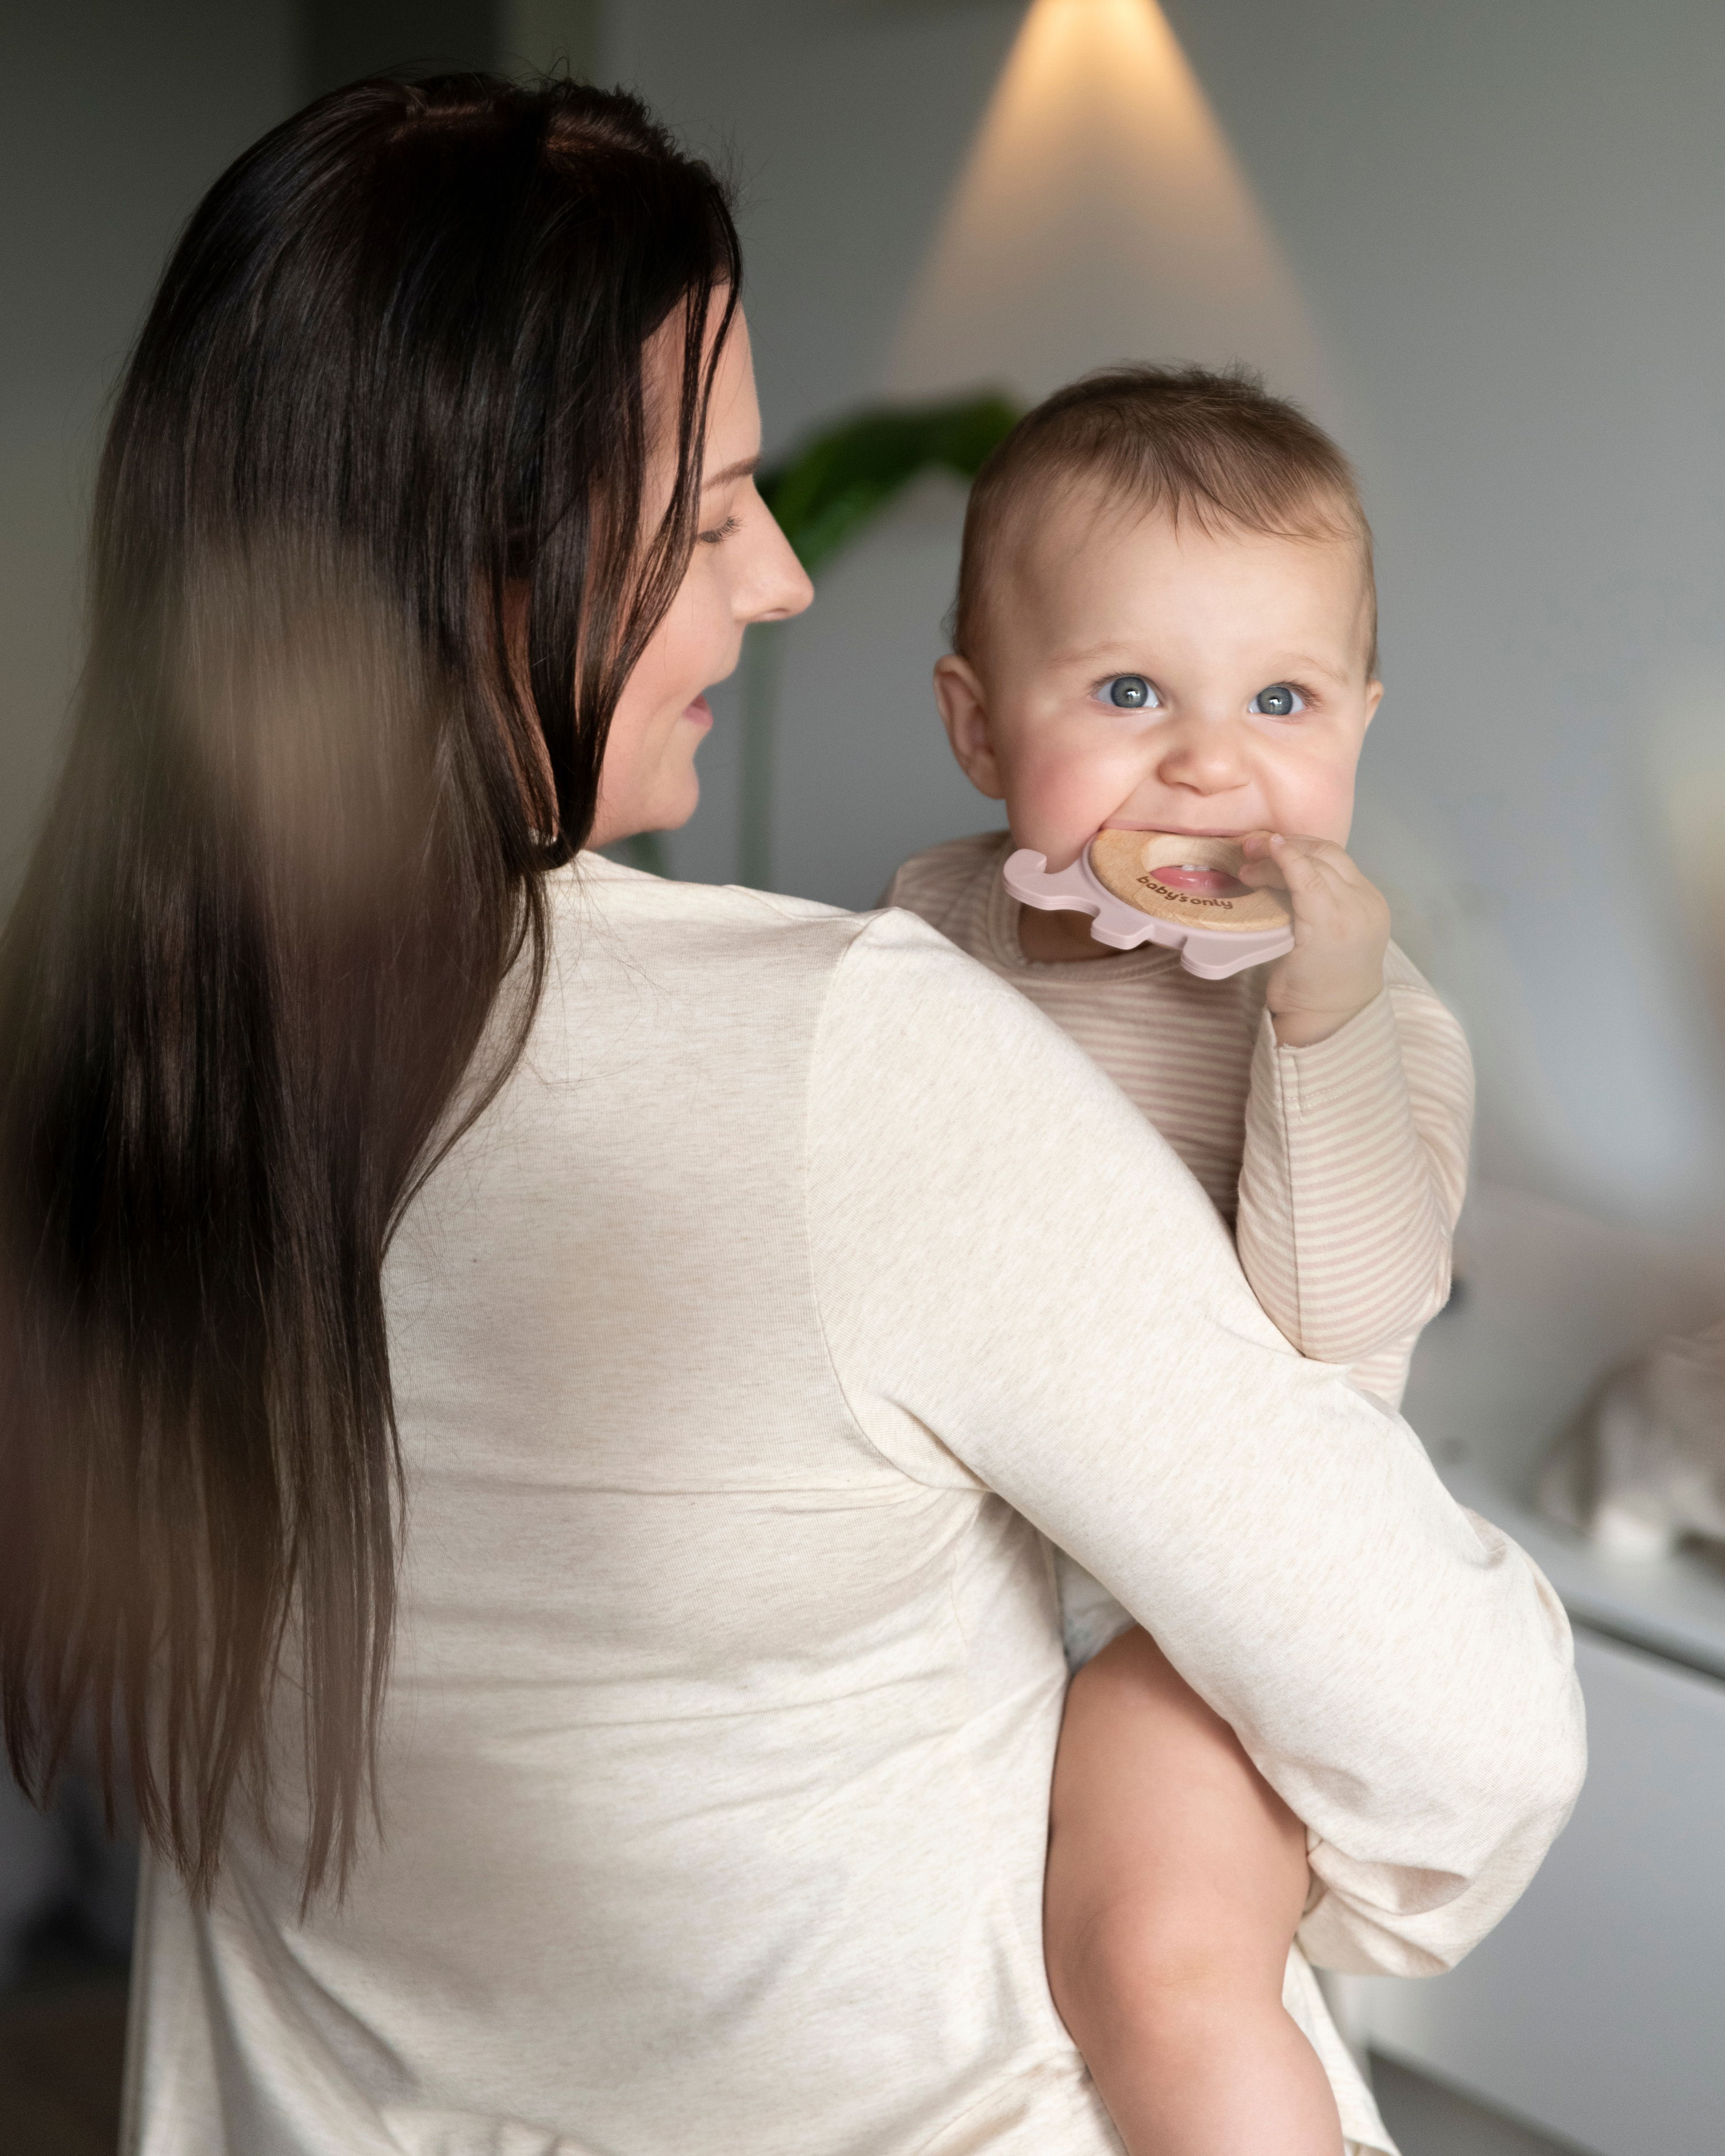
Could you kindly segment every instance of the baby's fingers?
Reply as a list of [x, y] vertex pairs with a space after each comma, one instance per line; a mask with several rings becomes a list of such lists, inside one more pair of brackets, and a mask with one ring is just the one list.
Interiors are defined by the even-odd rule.
[[1366, 880], [1343, 847], [1332, 841], [1316, 838], [1269, 834], [1266, 840], [1272, 857], [1281, 861], [1294, 858], [1318, 865], [1347, 884], [1363, 884]]
[[1241, 841], [1245, 860], [1236, 873], [1240, 881], [1254, 887], [1286, 888], [1286, 880], [1279, 861], [1271, 850], [1276, 841], [1276, 836], [1265, 830], [1245, 834]]
[[1280, 886], [1297, 896], [1315, 896], [1332, 887], [1327, 864], [1319, 850], [1324, 842], [1303, 839], [1290, 839], [1271, 833], [1265, 837], [1266, 854], [1255, 859], [1249, 857], [1239, 871], [1240, 880], [1259, 887]]
[[1269, 833], [1262, 836], [1262, 847], [1268, 858], [1250, 859], [1240, 871], [1240, 880], [1260, 886], [1279, 883], [1297, 898], [1317, 903], [1325, 898], [1343, 902], [1350, 899], [1372, 903], [1378, 894], [1342, 847], [1325, 839]]

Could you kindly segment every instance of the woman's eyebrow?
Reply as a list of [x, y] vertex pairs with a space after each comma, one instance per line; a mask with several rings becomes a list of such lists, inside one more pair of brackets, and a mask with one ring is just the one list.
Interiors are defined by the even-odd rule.
[[762, 456], [758, 452], [751, 457], [739, 460], [705, 478], [703, 481], [703, 490], [718, 485], [733, 482], [753, 474], [758, 469]]

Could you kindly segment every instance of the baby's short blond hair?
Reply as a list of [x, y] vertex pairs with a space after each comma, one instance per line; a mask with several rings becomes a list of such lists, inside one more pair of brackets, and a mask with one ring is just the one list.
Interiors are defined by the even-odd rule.
[[1335, 443], [1292, 403], [1270, 394], [1249, 371], [1132, 365], [1094, 372], [1056, 392], [1024, 416], [982, 465], [969, 496], [952, 627], [953, 649], [975, 664], [985, 637], [989, 593], [1013, 530], [1052, 485], [1090, 480], [1108, 498], [1194, 521], [1212, 534], [1240, 529], [1279, 537], [1353, 540], [1360, 551], [1368, 614], [1368, 678], [1378, 674], [1377, 611], [1372, 538], [1352, 465]]

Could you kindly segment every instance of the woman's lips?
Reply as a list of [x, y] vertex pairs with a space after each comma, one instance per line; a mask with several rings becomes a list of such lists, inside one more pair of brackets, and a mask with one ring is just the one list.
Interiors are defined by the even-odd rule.
[[685, 721], [699, 726], [704, 732], [714, 724], [714, 715], [704, 693], [694, 699], [685, 709], [681, 716]]

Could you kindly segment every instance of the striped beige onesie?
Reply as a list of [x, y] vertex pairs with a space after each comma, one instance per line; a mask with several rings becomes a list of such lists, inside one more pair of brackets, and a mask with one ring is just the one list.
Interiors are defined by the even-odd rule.
[[1458, 1023], [1404, 954], [1392, 944], [1386, 957], [1384, 993], [1330, 1039], [1307, 1048], [1281, 1046], [1263, 1005], [1267, 968], [1257, 967], [1213, 983], [1185, 971], [1173, 952], [1153, 945], [1105, 959], [1041, 963], [1026, 959], [1018, 935], [1018, 907], [1000, 878], [1011, 840], [999, 832], [955, 840], [916, 855], [896, 871], [884, 902], [911, 910], [1027, 996], [1081, 1045], [1172, 1145], [1234, 1230], [1243, 1269], [1265, 1312], [1302, 1354], [1348, 1367], [1357, 1384], [1393, 1406], [1399, 1402], [1417, 1334], [1448, 1298], [1452, 1233], [1465, 1191], [1473, 1091], [1470, 1053]]

